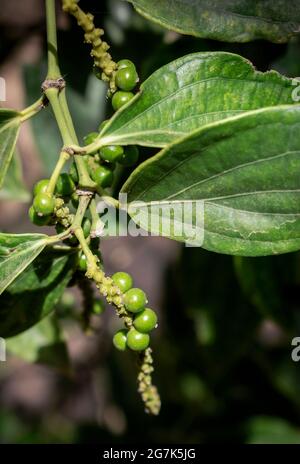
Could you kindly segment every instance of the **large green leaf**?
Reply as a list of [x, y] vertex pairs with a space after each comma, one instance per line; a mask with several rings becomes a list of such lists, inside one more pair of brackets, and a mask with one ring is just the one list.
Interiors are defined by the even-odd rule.
[[26, 331], [14, 337], [12, 337], [6, 340], [6, 348], [10, 353], [19, 357], [29, 362], [37, 362], [49, 364], [59, 367], [66, 367], [68, 364], [68, 357], [66, 345], [64, 341], [62, 332], [58, 323], [53, 314], [51, 314]]
[[1, 107], [0, 112], [0, 187], [1, 187], [11, 160], [15, 146], [21, 122], [20, 115], [16, 111], [8, 109], [2, 109]]
[[31, 195], [24, 185], [22, 177], [22, 172], [20, 160], [19, 156], [16, 151], [13, 155], [11, 162], [9, 166], [2, 186], [0, 192], [0, 200], [13, 200], [22, 202], [26, 202], [30, 200]]
[[46, 248], [37, 259], [30, 264], [27, 268], [6, 290], [1, 296], [0, 317], [1, 322], [0, 327], [0, 336], [4, 337], [10, 337], [26, 330], [35, 324], [52, 311], [60, 298], [73, 273], [74, 263], [76, 253], [68, 254], [64, 252], [55, 251], [50, 248]]
[[234, 116], [250, 110], [282, 104], [293, 104], [292, 93], [293, 89], [292, 80], [284, 77], [274, 71], [264, 73], [256, 71], [250, 62], [238, 55], [224, 52], [202, 52], [188, 55], [178, 59], [162, 67], [152, 75], [142, 84], [140, 93], [125, 107], [114, 116], [111, 121], [104, 129], [101, 134], [103, 144], [137, 144], [149, 146], [162, 147], [172, 142], [196, 129], [215, 121]]
[[10, 234], [0, 233], [0, 295], [5, 290], [7, 286], [11, 284], [17, 277], [39, 254], [47, 244], [48, 236], [43, 234]]
[[[192, 134], [167, 148], [138, 167], [133, 173], [123, 187], [123, 193], [128, 193], [128, 212], [138, 224], [154, 233], [185, 241], [214, 251], [236, 255], [254, 256], [283, 253], [300, 249], [300, 106], [288, 106], [259, 110], [218, 123], [213, 124]], [[184, 230], [178, 229], [184, 223]]]
[[132, 3], [138, 12], [147, 18], [165, 27], [182, 33], [229, 42], [245, 42], [256, 39], [265, 39], [275, 42], [286, 42], [291, 36], [299, 34], [300, 20], [300, 5], [298, 0], [292, 0], [288, 2], [282, 0], [177, 0], [126, 0]]

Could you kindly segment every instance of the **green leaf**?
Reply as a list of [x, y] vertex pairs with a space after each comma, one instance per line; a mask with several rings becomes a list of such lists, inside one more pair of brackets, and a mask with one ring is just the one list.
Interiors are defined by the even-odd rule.
[[19, 113], [13, 110], [0, 108], [0, 113], [0, 188], [2, 185], [11, 160], [16, 143], [20, 127], [21, 121]]
[[4, 337], [11, 337], [25, 331], [47, 315], [54, 309], [65, 288], [72, 276], [76, 257], [76, 253], [70, 253], [55, 251], [50, 248], [46, 248], [37, 259], [30, 264], [27, 268], [7, 289], [1, 296], [0, 318], [1, 322], [0, 327], [0, 336]]
[[47, 244], [48, 236], [43, 234], [10, 234], [0, 233], [0, 293], [1, 295], [8, 285], [10, 285], [39, 254]]
[[292, 426], [290, 423], [279, 417], [256, 416], [250, 419], [247, 424], [248, 437], [247, 442], [249, 444], [300, 444], [300, 430]]
[[202, 52], [188, 55], [178, 59], [162, 67], [149, 77], [141, 86], [141, 92], [126, 106], [114, 115], [110, 123], [106, 125], [101, 135], [104, 144], [138, 144], [148, 146], [163, 147], [202, 126], [252, 110], [282, 104], [293, 104], [292, 92], [295, 88], [292, 84], [292, 80], [282, 76], [275, 71], [263, 73], [256, 71], [250, 62], [238, 55], [224, 52]]
[[253, 256], [279, 254], [300, 249], [300, 109], [298, 105], [260, 110], [208, 126], [175, 143], [139, 166], [132, 174], [121, 190], [128, 195], [128, 212], [137, 224], [153, 233], [184, 241], [213, 251], [236, 255]]
[[23, 202], [29, 201], [31, 196], [29, 192], [24, 185], [22, 177], [22, 172], [20, 160], [18, 153], [16, 151], [13, 155], [12, 159], [7, 171], [2, 187], [0, 191], [0, 200], [13, 200]]
[[171, 30], [200, 37], [232, 42], [245, 42], [256, 39], [264, 39], [278, 43], [285, 42], [294, 35], [299, 34], [300, 20], [300, 6], [298, 0], [290, 0], [287, 4], [286, 0], [259, 0], [253, 1], [239, 0], [190, 0], [155, 0], [126, 0], [132, 3], [138, 12], [145, 17]]
[[7, 339], [6, 343], [6, 347], [9, 352], [31, 363], [36, 362], [49, 364], [58, 367], [66, 367], [68, 364], [68, 356], [62, 333], [56, 319], [51, 315], [50, 315], [22, 334]]

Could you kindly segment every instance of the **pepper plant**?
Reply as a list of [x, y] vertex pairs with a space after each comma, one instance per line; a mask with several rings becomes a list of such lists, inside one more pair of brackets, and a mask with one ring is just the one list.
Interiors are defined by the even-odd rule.
[[[103, 225], [97, 204], [100, 199], [110, 206], [125, 211], [137, 225], [153, 233], [220, 253], [241, 256], [265, 256], [300, 250], [299, 191], [299, 146], [300, 108], [294, 100], [295, 81], [273, 71], [260, 73], [242, 56], [224, 52], [201, 52], [189, 54], [163, 66], [141, 83], [135, 64], [125, 57], [116, 63], [108, 52], [109, 46], [102, 38], [104, 31], [96, 27], [93, 15], [82, 10], [76, 0], [62, 0], [62, 9], [74, 18], [83, 31], [85, 43], [89, 44], [93, 70], [97, 77], [107, 83], [107, 92], [114, 114], [109, 120], [98, 121], [99, 131], [87, 134], [82, 144], [76, 135], [67, 100], [67, 84], [59, 67], [56, 28], [55, 0], [45, 0], [47, 26], [48, 72], [41, 86], [41, 98], [22, 111], [0, 109], [0, 181], [2, 185], [14, 156], [15, 146], [21, 124], [51, 107], [61, 135], [61, 151], [57, 155], [57, 163], [49, 179], [41, 179], [34, 187], [32, 204], [29, 208], [29, 219], [38, 227], [53, 227], [53, 233], [0, 234], [0, 270], [1, 312], [0, 335], [8, 340], [29, 329], [53, 311], [68, 284], [78, 285], [84, 296], [84, 312], [87, 324], [91, 313], [103, 313], [103, 299], [113, 306], [125, 326], [113, 336], [113, 344], [121, 351], [128, 349], [136, 352], [139, 360], [138, 386], [147, 412], [158, 415], [160, 408], [159, 394], [152, 382], [153, 362], [149, 333], [158, 326], [156, 313], [148, 305], [148, 299], [143, 290], [135, 287], [132, 277], [121, 269], [111, 276], [106, 274], [100, 251]], [[296, 1], [291, 1], [284, 18], [277, 19], [282, 5], [266, 0], [261, 0], [252, 5], [236, 0], [221, 6], [221, 2], [175, 0], [171, 5], [165, 0], [130, 0], [138, 12], [168, 28], [182, 33], [230, 41], [245, 41], [262, 38], [277, 42], [287, 41], [299, 29], [300, 9]], [[201, 237], [198, 241], [188, 235], [180, 236], [176, 233], [175, 218], [171, 215], [171, 226], [166, 234], [165, 224], [170, 218], [162, 212], [159, 221], [148, 221], [153, 203], [170, 209], [193, 204], [202, 203]], [[119, 193], [112, 190], [115, 172], [125, 166], [135, 166]], [[158, 153], [139, 165], [139, 146], [153, 148]], [[188, 219], [182, 215], [182, 225], [189, 231], [197, 221], [199, 212], [194, 211]], [[95, 295], [93, 283], [99, 292], [101, 299]], [[125, 193], [127, 201], [122, 203]]]

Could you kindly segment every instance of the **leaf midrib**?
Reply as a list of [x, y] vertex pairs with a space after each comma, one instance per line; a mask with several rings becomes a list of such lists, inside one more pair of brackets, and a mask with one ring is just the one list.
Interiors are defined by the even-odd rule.
[[[179, 88], [175, 91], [154, 103], [154, 104], [148, 107], [120, 127], [116, 130], [111, 133], [111, 135], [116, 134], [120, 131], [125, 129], [128, 125], [132, 125], [135, 120], [140, 118], [144, 115], [149, 111], [164, 103], [167, 100], [172, 100], [179, 93], [192, 87], [197, 85], [201, 85], [208, 82], [217, 80], [220, 81], [234, 81], [232, 82], [240, 81], [245, 84], [246, 82], [255, 84], [260, 83], [280, 87], [283, 91], [283, 83], [287, 82], [283, 78], [282, 84], [271, 81], [269, 83], [268, 80], [260, 79], [260, 74], [255, 72], [253, 74], [254, 78], [252, 79], [242, 78], [234, 78], [222, 77], [218, 76], [200, 80], [183, 86]], [[266, 74], [261, 73], [262, 76], [265, 76]], [[109, 133], [109, 127], [107, 131]], [[288, 82], [291, 83], [291, 81]], [[105, 138], [105, 132], [104, 135]]]
[[[267, 239], [251, 240], [242, 236], [241, 232], [239, 237], [232, 237], [223, 233], [212, 231], [205, 227], [201, 227], [201, 225], [197, 225], [197, 228], [204, 231], [204, 233], [207, 232], [212, 235], [215, 235], [221, 237], [230, 237], [230, 238], [238, 241], [254, 243], [269, 243], [271, 244], [275, 242], [279, 243], [281, 242], [285, 243], [287, 242], [300, 241], [300, 236], [295, 238], [287, 238], [283, 239], [281, 238], [277, 239], [272, 237], [272, 240]], [[240, 211], [241, 213], [252, 214], [258, 214], [269, 215], [273, 213], [266, 213], [250, 212], [242, 210], [238, 210], [234, 209], [234, 211]], [[262, 231], [253, 231], [248, 234], [248, 238], [252, 233], [256, 234]], [[139, 212], [139, 214], [146, 214], [142, 208]], [[221, 205], [213, 204], [218, 207], [223, 208]], [[277, 216], [285, 216], [285, 214], [281, 214]], [[228, 228], [228, 231], [232, 231], [232, 228]], [[233, 208], [223, 207], [229, 209]], [[296, 221], [292, 220], [291, 223]]]
[[[210, 180], [225, 176], [239, 169], [242, 169], [249, 166], [257, 164], [275, 160], [286, 156], [292, 154], [300, 153], [300, 150], [293, 150], [282, 153], [280, 153], [274, 156], [271, 156], [267, 158], [263, 158], [251, 161], [246, 163], [240, 164], [231, 168], [218, 173], [195, 183], [166, 198], [167, 200], [186, 192], [195, 187], [210, 181]], [[213, 200], [221, 198], [220, 197], [216, 197], [211, 199]], [[226, 197], [221, 197], [222, 198], [227, 198]], [[231, 195], [228, 196], [231, 197]]]

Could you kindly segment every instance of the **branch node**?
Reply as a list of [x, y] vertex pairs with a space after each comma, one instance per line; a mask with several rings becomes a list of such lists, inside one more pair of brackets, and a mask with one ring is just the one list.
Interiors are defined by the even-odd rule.
[[92, 197], [94, 194], [95, 193], [94, 190], [85, 188], [86, 189], [78, 189], [76, 190], [76, 194], [79, 196], [87, 196]]
[[42, 84], [41, 88], [43, 92], [51, 88], [55, 88], [59, 90], [59, 92], [63, 90], [65, 88], [66, 84], [65, 80], [61, 77], [57, 79], [46, 79]]

